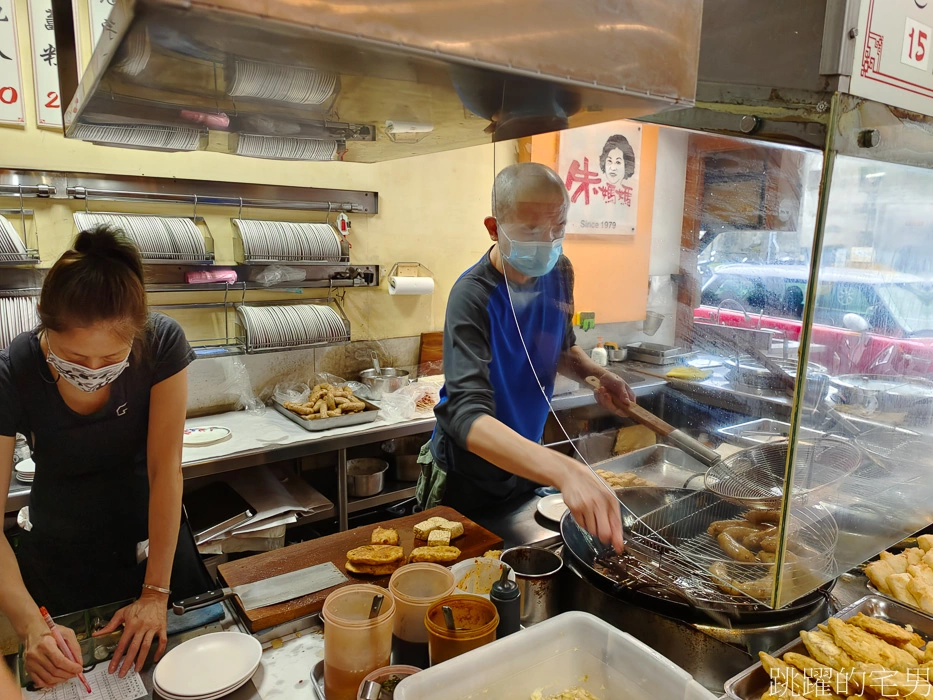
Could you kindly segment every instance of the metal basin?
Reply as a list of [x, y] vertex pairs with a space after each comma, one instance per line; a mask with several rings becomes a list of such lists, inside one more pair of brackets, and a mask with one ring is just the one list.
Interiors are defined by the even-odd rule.
[[367, 386], [370, 392], [371, 398], [377, 400], [387, 393], [391, 393], [410, 384], [410, 374], [408, 371], [391, 368], [383, 368], [378, 372], [374, 369], [367, 369], [360, 373], [360, 382]]

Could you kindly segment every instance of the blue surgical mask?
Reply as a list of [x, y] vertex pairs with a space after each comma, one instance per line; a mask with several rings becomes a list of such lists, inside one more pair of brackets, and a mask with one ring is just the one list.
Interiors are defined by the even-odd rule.
[[561, 256], [563, 237], [553, 241], [517, 241], [506, 234], [501, 225], [499, 226], [500, 233], [509, 243], [509, 253], [503, 256], [506, 262], [514, 269], [520, 273], [529, 277], [541, 277], [548, 274], [556, 265]]

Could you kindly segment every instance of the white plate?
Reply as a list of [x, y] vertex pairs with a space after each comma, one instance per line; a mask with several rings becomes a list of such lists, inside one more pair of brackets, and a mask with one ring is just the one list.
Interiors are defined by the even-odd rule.
[[187, 446], [204, 446], [216, 444], [232, 437], [232, 433], [228, 428], [220, 426], [208, 426], [210, 427], [193, 428], [185, 429], [184, 433], [183, 444]]
[[250, 635], [230, 632], [217, 632], [188, 640], [168, 653], [156, 667], [153, 676], [160, 689], [174, 696], [206, 698], [230, 689], [248, 680], [256, 670], [261, 659], [262, 644]]
[[554, 494], [540, 499], [537, 505], [537, 511], [543, 517], [554, 522], [560, 522], [563, 515], [568, 509], [563, 500], [562, 494]]
[[234, 684], [230, 687], [208, 695], [200, 695], [196, 696], [186, 695], [177, 695], [166, 691], [162, 688], [153, 680], [153, 689], [165, 700], [218, 700], [229, 695], [250, 681], [258, 670], [260, 663], [256, 667], [250, 675]]
[[30, 457], [16, 464], [15, 469], [17, 474], [29, 477], [34, 475], [36, 470], [35, 462]]

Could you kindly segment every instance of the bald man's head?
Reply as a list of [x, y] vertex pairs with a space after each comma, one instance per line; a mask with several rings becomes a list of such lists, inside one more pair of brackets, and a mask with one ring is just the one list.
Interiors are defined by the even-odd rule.
[[496, 176], [492, 194], [492, 213], [499, 223], [508, 224], [523, 224], [533, 226], [543, 223], [542, 219], [560, 218], [564, 223], [569, 202], [567, 190], [557, 174], [549, 167], [535, 163], [520, 163], [506, 167]]

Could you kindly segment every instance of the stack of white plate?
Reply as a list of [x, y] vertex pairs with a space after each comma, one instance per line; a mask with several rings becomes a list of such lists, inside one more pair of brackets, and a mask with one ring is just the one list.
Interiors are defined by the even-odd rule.
[[26, 483], [31, 483], [34, 481], [36, 468], [35, 462], [30, 458], [17, 463], [14, 469], [16, 477], [19, 481]]
[[0, 299], [0, 349], [7, 347], [17, 335], [33, 329], [38, 325], [39, 321], [36, 304], [36, 297], [9, 297]]
[[19, 235], [9, 220], [0, 215], [0, 261], [18, 261], [26, 258], [26, 249]]
[[245, 60], [236, 60], [234, 75], [228, 94], [235, 97], [246, 97], [279, 102], [310, 105], [322, 104], [332, 96], [336, 88], [337, 76], [333, 73], [291, 66]]
[[341, 243], [339, 235], [334, 227], [325, 223], [290, 222], [234, 219], [234, 223], [239, 230], [243, 244], [246, 261], [293, 261], [337, 263], [341, 261]]
[[74, 137], [82, 140], [111, 145], [127, 145], [167, 151], [194, 151], [198, 149], [202, 134], [200, 129], [192, 127], [178, 127], [151, 125], [126, 125], [77, 123], [74, 128]]
[[284, 306], [239, 306], [238, 313], [246, 331], [247, 345], [251, 350], [297, 347], [329, 343], [344, 342], [349, 340], [349, 332], [343, 320], [334, 310], [326, 306], [314, 304], [300, 304]]
[[296, 137], [267, 136], [251, 134], [240, 134], [237, 142], [236, 153], [243, 156], [284, 160], [319, 161], [332, 161], [337, 159], [338, 144], [337, 140], [325, 140]]
[[259, 641], [249, 635], [233, 632], [218, 632], [190, 639], [169, 652], [157, 665], [153, 674], [154, 691], [167, 700], [213, 700], [228, 695], [248, 682], [259, 667], [263, 648]]
[[101, 225], [109, 226], [123, 231], [139, 248], [141, 256], [145, 259], [163, 259], [201, 261], [207, 258], [204, 239], [200, 231], [191, 219], [182, 217], [167, 217], [86, 213], [78, 212], [73, 215], [79, 230], [85, 230]]

